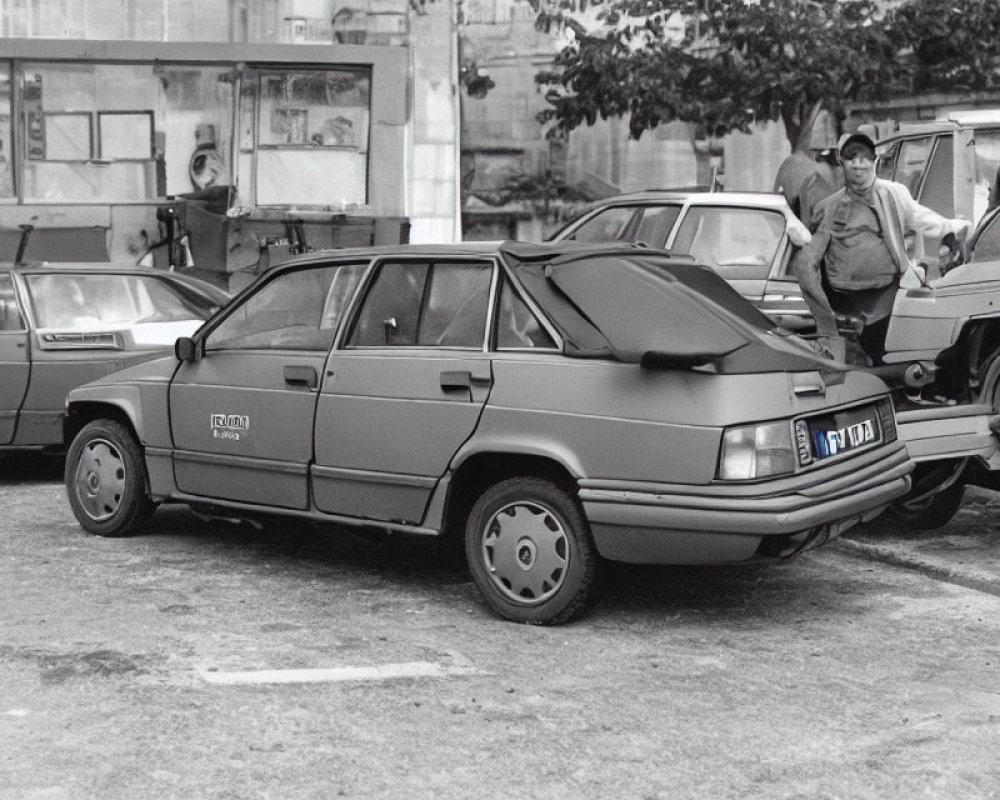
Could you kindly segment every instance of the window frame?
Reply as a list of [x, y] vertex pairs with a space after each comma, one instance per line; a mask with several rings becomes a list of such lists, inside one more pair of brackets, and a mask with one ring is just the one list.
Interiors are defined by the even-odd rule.
[[[491, 352], [500, 354], [513, 353], [563, 353], [564, 342], [547, 317], [529, 295], [522, 288], [506, 266], [502, 266], [496, 288], [489, 341]], [[500, 347], [499, 342], [499, 315], [503, 289], [506, 284], [514, 294], [526, 307], [554, 343], [552, 347]]]
[[[479, 256], [472, 254], [438, 254], [416, 255], [397, 254], [382, 256], [374, 259], [356, 295], [349, 321], [342, 329], [342, 337], [335, 344], [334, 349], [344, 352], [361, 352], [379, 350], [395, 352], [430, 350], [437, 352], [451, 351], [462, 353], [490, 351], [499, 283], [500, 262], [494, 256]], [[480, 347], [430, 344], [382, 345], [359, 345], [350, 343], [379, 275], [386, 265], [407, 263], [424, 264], [431, 270], [435, 264], [483, 264], [491, 269], [487, 300], [484, 333]], [[427, 300], [430, 281], [426, 281], [421, 292], [421, 309], [418, 313], [418, 319]]]
[[[750, 213], [773, 216], [781, 220], [781, 232], [776, 239], [769, 259], [766, 264], [739, 263], [735, 264], [715, 265], [695, 258], [696, 262], [712, 269], [728, 281], [735, 280], [767, 280], [775, 273], [775, 261], [789, 248], [782, 248], [782, 244], [788, 238], [788, 221], [781, 209], [761, 206], [707, 203], [688, 203], [675, 221], [673, 228], [665, 246], [669, 250], [685, 255], [692, 255], [689, 246], [687, 250], [677, 250], [677, 239], [681, 234], [687, 221], [694, 214], [701, 214], [703, 219], [706, 212], [723, 213], [727, 211], [739, 213]], [[749, 271], [753, 269], [753, 274], [737, 274], [741, 270]], [[725, 269], [733, 270], [732, 274], [721, 272]]]
[[[285, 350], [292, 350], [298, 352], [328, 352], [337, 348], [348, 320], [352, 318], [358, 299], [359, 293], [365, 285], [371, 266], [371, 260], [362, 258], [311, 263], [277, 271], [258, 284], [253, 284], [245, 294], [238, 296], [226, 306], [225, 310], [214, 318], [200, 333], [198, 349], [203, 357], [213, 353], [241, 351], [264, 352], [277, 352]], [[342, 315], [333, 331], [330, 342], [322, 348], [249, 346], [211, 348], [211, 341], [218, 329], [255, 298], [279, 280], [298, 273], [330, 269], [339, 270], [357, 265], [363, 271], [357, 285], [350, 292]], [[321, 323], [328, 298], [326, 295], [321, 313]], [[326, 292], [334, 285], [332, 278]]]

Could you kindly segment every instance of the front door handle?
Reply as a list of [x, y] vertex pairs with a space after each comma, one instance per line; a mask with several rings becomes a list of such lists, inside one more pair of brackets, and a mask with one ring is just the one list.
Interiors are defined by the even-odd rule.
[[303, 385], [309, 389], [315, 388], [318, 384], [318, 378], [316, 369], [312, 366], [290, 365], [284, 366], [284, 379], [287, 384], [294, 385]]
[[440, 374], [440, 384], [443, 389], [471, 389], [472, 381], [471, 371], [445, 371]]

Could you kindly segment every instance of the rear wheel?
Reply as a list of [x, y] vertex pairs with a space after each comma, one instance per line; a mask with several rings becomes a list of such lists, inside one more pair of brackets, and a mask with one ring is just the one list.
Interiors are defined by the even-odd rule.
[[944, 526], [954, 517], [961, 505], [965, 488], [964, 474], [968, 463], [966, 458], [953, 462], [918, 464], [914, 474], [913, 487], [908, 495], [892, 504], [888, 511], [888, 517], [903, 527], [912, 530], [931, 530]]
[[141, 450], [130, 430], [119, 421], [102, 419], [87, 424], [75, 437], [67, 454], [64, 477], [71, 508], [82, 527], [92, 533], [108, 537], [128, 535], [136, 531], [150, 516], [155, 506], [146, 493], [146, 474]]
[[475, 582], [489, 604], [501, 616], [512, 621], [549, 625], [564, 623], [586, 610], [597, 598], [602, 580], [603, 564], [591, 537], [589, 526], [577, 501], [555, 482], [538, 478], [515, 478], [503, 481], [489, 488], [473, 506], [467, 521], [465, 539], [466, 559]]
[[978, 402], [990, 405], [996, 414], [1000, 408], [1000, 349], [991, 355], [985, 363], [987, 364], [981, 381]]

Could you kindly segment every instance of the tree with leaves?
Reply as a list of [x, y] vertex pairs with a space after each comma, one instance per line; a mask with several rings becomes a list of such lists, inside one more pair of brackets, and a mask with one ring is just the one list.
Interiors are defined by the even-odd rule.
[[[818, 107], [841, 119], [845, 103], [941, 89], [991, 89], [1000, 86], [996, 41], [1000, 40], [1000, 3], [995, 0], [913, 0], [894, 5], [867, 0], [601, 0], [595, 26], [582, 23], [586, 0], [531, 0], [539, 4], [536, 24], [543, 29], [562, 28], [570, 38], [551, 67], [536, 76], [551, 106], [540, 117], [557, 134], [612, 116], [628, 116], [631, 136], [637, 138], [660, 124], [676, 120], [697, 124], [715, 136], [733, 131], [748, 132], [755, 122], [781, 120], [793, 149], [798, 145], [805, 126]], [[676, 20], [684, 19], [683, 35], [677, 36]]]

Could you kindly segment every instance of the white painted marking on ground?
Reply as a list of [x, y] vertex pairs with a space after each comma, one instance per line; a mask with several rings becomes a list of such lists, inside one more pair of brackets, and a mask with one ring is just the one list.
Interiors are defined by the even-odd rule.
[[25, 709], [10, 709], [12, 710], [5, 711], [4, 715], [16, 717], [23, 717], [27, 716], [29, 712]]
[[404, 678], [441, 678], [473, 674], [479, 671], [467, 663], [445, 665], [437, 663], [417, 661], [382, 665], [329, 668], [268, 670], [233, 672], [212, 671], [203, 669], [198, 672], [207, 683], [226, 685], [280, 684], [303, 683], [367, 681], [383, 681]]

